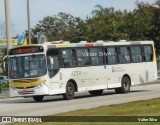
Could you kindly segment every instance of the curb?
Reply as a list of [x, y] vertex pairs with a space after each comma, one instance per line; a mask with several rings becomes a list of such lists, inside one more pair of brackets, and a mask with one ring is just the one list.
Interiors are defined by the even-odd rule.
[[0, 93], [0, 99], [9, 98], [10, 98], [9, 93], [9, 91], [2, 91], [2, 93]]

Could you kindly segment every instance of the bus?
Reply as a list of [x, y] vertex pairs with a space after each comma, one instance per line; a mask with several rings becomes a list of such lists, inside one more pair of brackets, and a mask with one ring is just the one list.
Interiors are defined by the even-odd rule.
[[131, 86], [149, 82], [157, 79], [157, 70], [155, 50], [153, 41], [130, 41], [108, 42], [100, 40], [93, 43], [87, 43], [86, 41], [82, 41], [78, 43], [61, 42], [53, 42], [41, 44], [22, 46], [10, 49], [8, 53], [9, 73], [10, 97], [32, 97], [36, 101], [43, 101], [44, 96], [55, 95], [63, 95], [64, 99], [70, 100], [73, 99], [76, 92], [82, 92], [87, 91], [94, 96], [102, 94], [104, 90], [114, 89], [116, 93], [128, 93]]

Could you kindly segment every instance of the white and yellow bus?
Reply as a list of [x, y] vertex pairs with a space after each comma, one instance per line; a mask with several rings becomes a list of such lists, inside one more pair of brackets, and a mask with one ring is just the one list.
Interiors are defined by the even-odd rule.
[[128, 41], [112, 42], [98, 41], [94, 43], [86, 43], [85, 41], [78, 43], [53, 43], [37, 45], [32, 45], [17, 47], [9, 50], [9, 72], [10, 92], [10, 96], [14, 96], [31, 97], [36, 101], [42, 101], [44, 96], [53, 95], [62, 95], [66, 99], [73, 99], [75, 92], [79, 92], [88, 91], [92, 95], [101, 95], [105, 89], [115, 89], [115, 93], [126, 93], [130, 91], [130, 86], [144, 83], [158, 79], [157, 78], [157, 74], [156, 57], [154, 47], [154, 43], [151, 41]]

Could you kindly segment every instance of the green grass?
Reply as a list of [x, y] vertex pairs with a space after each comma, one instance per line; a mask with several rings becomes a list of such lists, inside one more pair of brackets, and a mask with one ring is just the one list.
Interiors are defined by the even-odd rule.
[[79, 110], [67, 113], [58, 114], [58, 115], [63, 116], [145, 116], [149, 115], [154, 116], [160, 116], [160, 99], [154, 99], [150, 100], [145, 100], [132, 102], [128, 103], [113, 105], [107, 106], [103, 106], [96, 108], [94, 108], [86, 110]]
[[[145, 100], [132, 102], [121, 104], [107, 106], [103, 106], [95, 108], [93, 108], [85, 110], [84, 109], [80, 110], [73, 111], [71, 112], [62, 113], [52, 116], [140, 116], [160, 116], [160, 98], [156, 98], [158, 99]], [[128, 122], [130, 123], [122, 122], [84, 122], [46, 122], [42, 123], [29, 123], [31, 125], [107, 125], [128, 125], [128, 124], [135, 125], [159, 125], [160, 123], [156, 122]], [[28, 123], [12, 123], [11, 125], [28, 125]]]

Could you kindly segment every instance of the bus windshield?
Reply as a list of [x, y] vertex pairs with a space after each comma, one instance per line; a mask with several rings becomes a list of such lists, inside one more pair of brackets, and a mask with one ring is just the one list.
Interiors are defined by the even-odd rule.
[[11, 57], [9, 60], [9, 76], [11, 79], [24, 78], [38, 77], [46, 74], [47, 70], [46, 64], [46, 60], [44, 55], [29, 55], [31, 56], [27, 56]]

